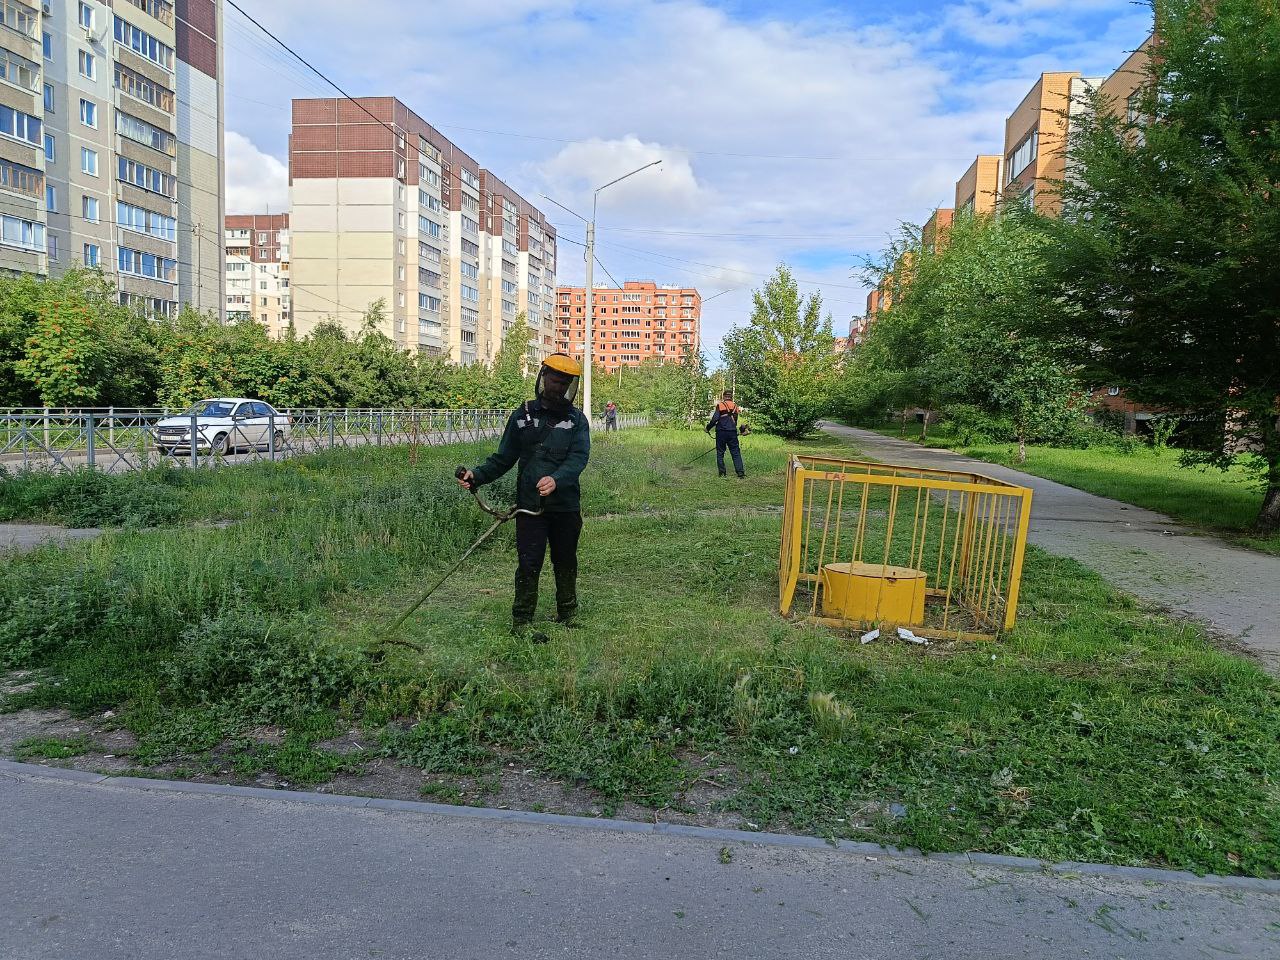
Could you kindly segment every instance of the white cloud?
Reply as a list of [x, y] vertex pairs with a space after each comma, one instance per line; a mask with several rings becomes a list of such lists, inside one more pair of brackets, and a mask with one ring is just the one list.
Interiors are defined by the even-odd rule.
[[275, 157], [261, 151], [246, 137], [229, 129], [225, 134], [227, 187], [226, 206], [228, 214], [246, 214], [287, 211], [289, 202], [288, 173], [287, 166]]
[[[1004, 120], [1043, 69], [1091, 69], [1111, 56], [1116, 66], [1142, 37], [1136, 25], [1112, 33], [1100, 28], [1135, 16], [1113, 0], [958, 0], [912, 22], [891, 14], [827, 7], [810, 18], [736, 16], [708, 0], [499, 0], [474, 5], [428, 0], [420, 17], [404, 18], [404, 0], [366, 0], [357, 19], [342, 5], [302, 0], [274, 0], [267, 24], [354, 95], [396, 95], [548, 214], [567, 238], [582, 239], [582, 224], [540, 198], [542, 192], [587, 215], [593, 188], [652, 159], [663, 158], [662, 173], [643, 173], [601, 194], [599, 256], [613, 275], [695, 284], [710, 291], [759, 285], [782, 259], [802, 278], [818, 282], [840, 329], [863, 308], [865, 293], [855, 267], [904, 221], [923, 221], [934, 206], [951, 204], [955, 184], [976, 154], [1001, 150]], [[228, 107], [236, 129], [253, 139], [236, 147], [248, 161], [243, 184], [229, 164], [229, 183], [257, 201], [274, 182], [283, 201], [285, 170], [264, 165], [254, 144], [283, 158], [290, 97], [333, 95], [312, 74], [250, 39], [229, 14]], [[749, 288], [709, 302], [704, 320], [710, 346], [750, 310]], [[582, 282], [581, 250], [566, 243], [561, 248], [560, 278]], [[1008, 51], [988, 45], [1018, 43]]]

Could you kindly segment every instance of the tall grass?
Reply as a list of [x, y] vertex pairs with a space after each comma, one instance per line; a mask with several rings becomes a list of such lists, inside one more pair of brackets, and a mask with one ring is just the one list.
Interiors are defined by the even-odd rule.
[[[853, 642], [828, 630], [787, 622], [776, 616], [776, 556], [786, 447], [769, 437], [749, 437], [747, 482], [717, 479], [711, 458], [687, 465], [709, 442], [696, 435], [647, 431], [599, 439], [585, 484], [580, 629], [544, 625], [552, 642], [534, 646], [508, 633], [513, 558], [509, 530], [442, 589], [398, 637], [421, 648], [382, 645], [386, 627], [489, 523], [451, 479], [454, 464], [477, 462], [484, 448], [431, 450], [412, 468], [403, 449], [368, 449], [204, 474], [182, 490], [185, 517], [233, 523], [114, 533], [64, 550], [48, 548], [9, 561], [0, 590], [0, 667], [43, 669], [48, 680], [4, 706], [115, 707], [141, 739], [135, 760], [276, 771], [296, 782], [318, 782], [378, 755], [441, 776], [490, 778], [507, 757], [594, 790], [606, 808], [628, 801], [676, 809], [709, 758], [734, 770], [719, 806], [761, 826], [918, 845], [1269, 874], [1280, 872], [1280, 688], [1253, 666], [1214, 649], [1199, 631], [1151, 615], [1072, 562], [1030, 552], [1019, 629], [999, 644], [909, 648]], [[341, 758], [319, 746], [343, 721], [365, 726], [366, 753]], [[247, 732], [267, 721], [287, 731], [277, 746], [253, 741]], [[905, 805], [905, 816], [884, 816], [890, 802]]]

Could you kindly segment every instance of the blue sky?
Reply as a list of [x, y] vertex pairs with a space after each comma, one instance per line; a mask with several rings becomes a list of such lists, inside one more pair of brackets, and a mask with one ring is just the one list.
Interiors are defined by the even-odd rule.
[[[652, 159], [664, 159], [660, 173], [644, 173], [602, 195], [598, 254], [612, 276], [698, 286], [705, 296], [729, 290], [706, 308], [704, 339], [713, 360], [720, 337], [750, 312], [750, 292], [784, 259], [827, 304], [838, 332], [863, 310], [866, 289], [856, 268], [902, 222], [921, 222], [937, 205], [951, 205], [954, 184], [976, 154], [1001, 151], [1004, 120], [1044, 70], [1073, 70], [1099, 77], [1115, 69], [1149, 32], [1150, 8], [1121, 0], [983, 0], [820, 3], [807, 0], [669, 0], [647, 3], [618, 0], [482, 0], [476, 3], [363, 0], [357, 19], [350, 5], [311, 0], [238, 0], [243, 7], [353, 95], [396, 95], [535, 203], [544, 192], [575, 210], [589, 209], [592, 188]], [[228, 7], [226, 35], [229, 213], [287, 207], [286, 159], [290, 99], [334, 93]], [[582, 281], [581, 248], [563, 243], [559, 270], [562, 282]], [[567, 239], [582, 239], [580, 224], [543, 202]]]

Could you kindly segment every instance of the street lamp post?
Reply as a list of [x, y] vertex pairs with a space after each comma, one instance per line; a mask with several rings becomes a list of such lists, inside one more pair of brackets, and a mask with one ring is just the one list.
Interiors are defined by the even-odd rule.
[[592, 405], [593, 302], [593, 277], [595, 234], [595, 228], [599, 194], [605, 189], [647, 169], [661, 164], [663, 160], [655, 160], [595, 189], [593, 200], [592, 218], [587, 227], [584, 351], [583, 409], [590, 423]]
[[593, 341], [593, 289], [595, 226], [599, 195], [601, 191], [651, 167], [661, 164], [661, 159], [643, 166], [596, 189], [594, 193], [592, 215], [590, 221], [543, 193], [544, 198], [586, 223], [586, 246], [584, 342], [583, 359], [584, 372], [583, 379], [583, 397], [582, 408], [589, 421], [591, 416], [592, 363]]

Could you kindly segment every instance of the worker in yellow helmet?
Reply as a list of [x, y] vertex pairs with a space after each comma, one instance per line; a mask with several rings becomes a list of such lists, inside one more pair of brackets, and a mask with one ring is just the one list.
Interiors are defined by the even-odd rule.
[[518, 463], [517, 507], [542, 512], [536, 516], [521, 514], [516, 519], [518, 561], [513, 608], [513, 630], [540, 643], [548, 637], [531, 629], [537, 605], [540, 575], [549, 544], [556, 585], [557, 620], [571, 626], [578, 611], [577, 590], [577, 551], [582, 525], [579, 479], [589, 460], [590, 436], [588, 418], [574, 405], [583, 366], [569, 355], [556, 353], [545, 359], [536, 380], [535, 397], [512, 412], [496, 453], [458, 479], [464, 487], [477, 487], [497, 480]]

